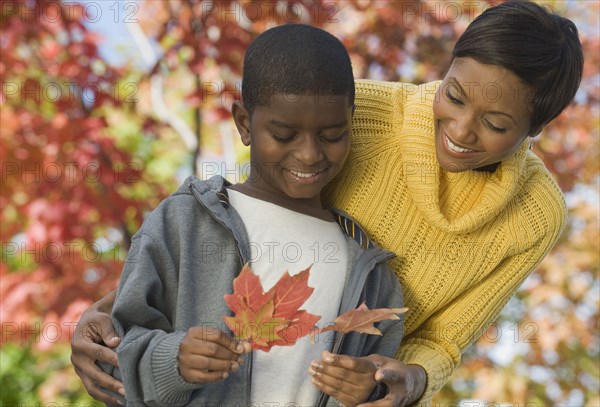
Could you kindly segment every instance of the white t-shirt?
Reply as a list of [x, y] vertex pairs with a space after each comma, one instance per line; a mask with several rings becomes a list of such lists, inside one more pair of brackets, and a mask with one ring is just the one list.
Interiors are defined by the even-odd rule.
[[[348, 249], [345, 237], [339, 225], [333, 221], [327, 221], [291, 210], [229, 189], [230, 202], [240, 215], [248, 232], [251, 249], [251, 267], [253, 272], [259, 276], [265, 292], [275, 285], [286, 270], [293, 276], [312, 264], [308, 285], [314, 288], [312, 295], [300, 308], [322, 317], [317, 324], [320, 328], [333, 322], [338, 314], [346, 273]], [[320, 335], [312, 345], [308, 336], [302, 338], [292, 346], [275, 346], [269, 352], [253, 351], [251, 398], [252, 405], [257, 407], [282, 406], [292, 403], [296, 406], [314, 406], [318, 400], [319, 391], [312, 383], [307, 371], [311, 361], [320, 358], [322, 350], [332, 350], [332, 335]]]

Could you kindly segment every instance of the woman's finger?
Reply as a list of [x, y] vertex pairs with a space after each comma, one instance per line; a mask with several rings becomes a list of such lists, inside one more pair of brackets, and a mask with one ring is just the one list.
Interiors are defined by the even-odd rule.
[[100, 361], [108, 363], [114, 367], [118, 367], [118, 359], [115, 351], [105, 346], [82, 339], [81, 340], [77, 340], [72, 343], [72, 353], [71, 360], [74, 366], [78, 366], [79, 363], [84, 363], [87, 361], [92, 363], [96, 361]]
[[75, 370], [78, 375], [81, 379], [87, 392], [96, 400], [109, 404], [122, 404], [118, 399], [102, 391], [101, 388], [107, 389], [125, 396], [125, 392], [123, 384], [104, 372], [95, 364], [91, 363], [92, 364], [80, 364], [81, 367], [76, 367]]

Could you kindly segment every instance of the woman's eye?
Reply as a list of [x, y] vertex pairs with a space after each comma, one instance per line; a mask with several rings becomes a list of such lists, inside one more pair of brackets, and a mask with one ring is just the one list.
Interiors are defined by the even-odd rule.
[[449, 90], [446, 90], [445, 94], [449, 101], [454, 104], [461, 105], [463, 104], [461, 100], [454, 96], [453, 96]]
[[488, 127], [493, 131], [500, 133], [505, 133], [506, 131], [506, 129], [505, 128], [501, 128], [494, 125], [491, 122], [487, 121], [486, 122]]

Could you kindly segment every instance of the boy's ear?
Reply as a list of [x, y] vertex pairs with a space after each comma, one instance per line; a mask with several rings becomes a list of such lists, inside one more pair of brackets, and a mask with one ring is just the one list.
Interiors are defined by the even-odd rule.
[[249, 146], [251, 141], [250, 132], [250, 116], [247, 110], [244, 106], [240, 101], [235, 101], [232, 106], [232, 115], [236, 126], [241, 138], [242, 143], [246, 146]]

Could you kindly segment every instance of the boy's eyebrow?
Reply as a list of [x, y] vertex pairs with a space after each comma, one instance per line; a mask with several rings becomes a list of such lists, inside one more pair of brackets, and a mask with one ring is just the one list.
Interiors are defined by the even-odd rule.
[[[284, 122], [281, 122], [277, 120], [272, 119], [269, 123], [278, 127], [291, 128], [296, 128], [296, 126], [292, 124]], [[343, 121], [345, 122], [335, 123], [324, 127], [324, 129], [335, 128], [339, 128], [344, 127], [348, 125], [348, 121]]]

